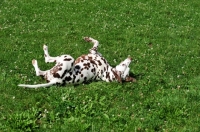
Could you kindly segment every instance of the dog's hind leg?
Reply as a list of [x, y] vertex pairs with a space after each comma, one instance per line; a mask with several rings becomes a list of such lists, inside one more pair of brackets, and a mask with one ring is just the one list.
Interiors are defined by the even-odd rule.
[[47, 71], [41, 71], [38, 66], [37, 60], [32, 60], [32, 65], [34, 66], [35, 70], [37, 76], [44, 76], [45, 75]]
[[84, 40], [87, 42], [92, 42], [93, 43], [93, 47], [88, 51], [92, 54], [99, 54], [101, 56], [102, 56], [101, 53], [100, 53], [97, 51], [98, 49], [99, 42], [96, 40], [90, 37], [84, 37]]
[[48, 52], [48, 46], [47, 45], [43, 45], [44, 54], [45, 60], [46, 63], [51, 62], [57, 62], [55, 61], [59, 58], [57, 57], [51, 57]]

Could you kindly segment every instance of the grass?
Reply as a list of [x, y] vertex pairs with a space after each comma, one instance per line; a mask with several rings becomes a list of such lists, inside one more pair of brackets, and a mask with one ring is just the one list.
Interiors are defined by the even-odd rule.
[[[200, 69], [199, 65], [200, 53], [199, 49], [200, 31], [199, 21], [200, 15], [200, 3], [198, 0], [188, 1], [183, 0], [159, 1], [151, 0], [147, 1], [143, 0], [137, 0], [133, 1], [129, 0], [91, 1], [53, 0], [2, 0], [0, 3], [0, 42], [1, 46], [0, 51], [1, 55], [0, 60], [1, 65], [0, 70], [0, 131], [113, 131], [199, 131], [200, 129]], [[137, 76], [137, 83], [130, 83], [118, 84], [120, 83], [93, 82], [83, 85], [45, 88], [37, 89], [27, 89], [16, 87], [21, 83], [32, 84], [45, 82], [40, 78], [36, 77], [31, 61], [33, 58], [37, 59], [41, 69], [49, 69], [53, 65], [44, 63], [42, 44], [48, 44], [50, 55], [55, 56], [62, 54], [71, 54], [74, 58], [86, 53], [91, 46], [82, 40], [82, 36], [90, 36], [99, 40], [101, 45], [99, 50], [110, 63], [112, 65], [116, 65], [129, 55], [133, 57], [133, 61], [131, 65], [131, 72]]]

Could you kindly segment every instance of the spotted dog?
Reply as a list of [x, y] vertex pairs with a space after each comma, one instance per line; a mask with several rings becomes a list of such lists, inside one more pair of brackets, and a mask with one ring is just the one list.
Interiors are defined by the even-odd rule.
[[47, 82], [48, 83], [34, 85], [20, 84], [18, 86], [30, 88], [48, 87], [55, 84], [63, 85], [66, 84], [78, 84], [83, 83], [94, 80], [102, 80], [108, 82], [116, 81], [120, 82], [124, 81], [133, 82], [137, 81], [135, 79], [129, 76], [129, 69], [130, 71], [129, 64], [130, 64], [132, 59], [129, 57], [123, 61], [118, 65], [114, 68], [110, 66], [105, 58], [98, 52], [98, 48], [99, 42], [96, 40], [90, 37], [84, 37], [84, 40], [88, 42], [92, 42], [93, 43], [93, 47], [89, 50], [89, 54], [80, 56], [76, 60], [71, 56], [67, 54], [55, 57], [51, 57], [48, 52], [48, 48], [45, 44], [43, 47], [45, 60], [46, 63], [54, 62], [56, 63], [54, 67], [49, 70], [43, 71], [39, 69], [38, 65], [37, 60], [32, 60], [32, 63], [35, 69], [36, 75], [38, 76], [42, 76]]

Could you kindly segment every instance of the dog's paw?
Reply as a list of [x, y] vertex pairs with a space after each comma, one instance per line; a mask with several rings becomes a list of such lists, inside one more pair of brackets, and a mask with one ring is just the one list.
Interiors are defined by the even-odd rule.
[[44, 44], [43, 46], [43, 50], [48, 50], [48, 46]]
[[37, 65], [37, 60], [33, 59], [32, 62], [33, 67], [34, 66]]
[[83, 39], [87, 42], [91, 42], [92, 41], [90, 37], [84, 37]]

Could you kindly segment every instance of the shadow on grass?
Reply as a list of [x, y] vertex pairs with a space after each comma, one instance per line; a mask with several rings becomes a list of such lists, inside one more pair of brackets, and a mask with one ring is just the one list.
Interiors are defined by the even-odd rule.
[[[135, 74], [131, 72], [129, 74], [130, 78], [131, 77], [137, 80], [136, 81], [136, 82], [141, 79], [142, 79], [145, 74], [143, 74], [145, 73]], [[98, 82], [101, 81], [101, 80], [97, 81], [99, 80], [90, 80], [92, 81], [84, 82], [82, 84], [86, 84], [87, 85], [94, 82]], [[74, 87], [76, 87], [80, 85], [80, 84], [74, 84]], [[122, 81], [122, 83], [128, 83], [126, 81]], [[104, 81], [102, 81], [102, 82], [103, 82]], [[120, 84], [120, 83], [119, 82], [119, 84]]]
[[135, 78], [137, 80], [143, 79], [142, 78], [146, 75], [144, 73], [134, 74], [132, 71], [131, 73], [130, 71], [129, 76]]

